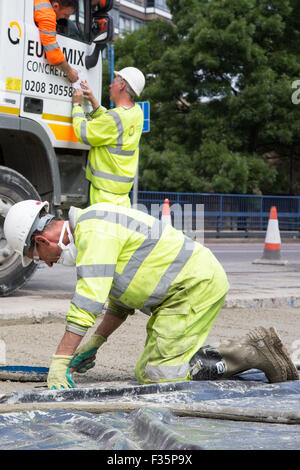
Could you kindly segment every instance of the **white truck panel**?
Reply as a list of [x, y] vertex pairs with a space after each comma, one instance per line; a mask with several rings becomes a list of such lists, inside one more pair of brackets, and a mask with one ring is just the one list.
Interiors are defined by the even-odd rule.
[[25, 39], [24, 36], [24, 3], [17, 0], [0, 1], [0, 4], [0, 94], [0, 112], [13, 115], [19, 115], [20, 108], [23, 65], [23, 55]]
[[[0, 1], [0, 40], [0, 112], [18, 115], [31, 119], [39, 123], [47, 133], [54, 147], [87, 150], [88, 146], [80, 143], [74, 133], [72, 123], [72, 86], [70, 82], [58, 68], [51, 66], [46, 58], [40, 39], [38, 27], [34, 24], [33, 11], [33, 0], [22, 1], [18, 0]], [[97, 65], [88, 71], [85, 66], [85, 56], [91, 54], [95, 46], [87, 43], [58, 34], [57, 40], [71, 66], [78, 70], [81, 77], [87, 80], [96, 97], [101, 100], [102, 57], [100, 53]], [[40, 100], [42, 112], [32, 112], [25, 108], [25, 97]], [[85, 112], [91, 112], [91, 105], [84, 100], [83, 105]]]
[[[36, 266], [32, 262], [26, 269], [22, 266], [20, 257], [8, 244], [4, 235], [4, 222], [9, 208], [18, 201], [27, 199], [46, 200], [50, 202], [52, 211], [67, 211], [71, 204], [84, 208], [88, 203], [89, 183], [85, 176], [85, 170], [89, 146], [81, 144], [75, 136], [72, 124], [72, 86], [69, 81], [58, 68], [51, 66], [45, 56], [38, 28], [34, 22], [34, 0], [0, 0], [0, 248], [0, 297], [9, 295], [23, 285], [35, 272]], [[74, 21], [59, 25], [67, 34], [57, 34], [57, 40], [69, 63], [87, 80], [97, 99], [101, 103], [102, 71], [102, 62], [101, 51], [105, 46], [105, 38], [97, 39], [100, 30], [99, 23], [102, 13], [90, 0], [79, 0], [79, 10], [74, 16]], [[112, 0], [107, 0], [107, 4], [101, 0], [101, 6], [107, 25], [106, 41], [112, 40], [113, 26], [106, 13], [108, 8], [112, 8]], [[86, 112], [91, 111], [91, 104], [83, 100], [83, 107]], [[86, 57], [92, 55], [89, 64], [90, 69], [85, 68]]]

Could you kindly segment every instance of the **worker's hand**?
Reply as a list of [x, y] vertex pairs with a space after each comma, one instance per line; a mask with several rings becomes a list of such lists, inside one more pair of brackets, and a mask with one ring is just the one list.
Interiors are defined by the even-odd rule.
[[80, 84], [83, 90], [83, 95], [86, 100], [91, 101], [95, 98], [94, 97], [93, 93], [88, 84], [87, 81], [82, 81]]
[[53, 355], [47, 379], [48, 388], [51, 389], [72, 388], [77, 387], [73, 381], [69, 365], [72, 356], [59, 355]]
[[95, 360], [97, 352], [99, 348], [103, 343], [108, 340], [103, 336], [94, 334], [87, 343], [81, 346], [77, 349], [70, 362], [69, 366], [71, 370], [79, 373], [83, 373], [95, 366]]
[[93, 109], [94, 112], [99, 107], [99, 103], [93, 94], [93, 93], [88, 84], [87, 81], [82, 81], [80, 84], [83, 90], [83, 97], [87, 100], [91, 102]]
[[72, 103], [75, 104], [82, 104], [83, 93], [81, 89], [75, 89], [72, 98]]
[[71, 83], [75, 83], [79, 78], [79, 76], [78, 71], [73, 68], [70, 67], [67, 73], [67, 76], [69, 80]]

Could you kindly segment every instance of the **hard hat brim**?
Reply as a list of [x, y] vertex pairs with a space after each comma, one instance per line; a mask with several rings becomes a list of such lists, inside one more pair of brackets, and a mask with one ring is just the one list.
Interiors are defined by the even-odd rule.
[[30, 258], [26, 256], [21, 256], [22, 266], [26, 268], [27, 267], [33, 262], [33, 259]]
[[46, 215], [40, 218], [38, 213], [28, 233], [28, 235], [26, 239], [23, 251], [23, 254], [26, 255], [30, 247], [30, 242], [32, 234], [37, 230], [41, 232], [42, 232], [45, 227], [54, 217], [54, 215], [50, 214], [46, 214]]
[[47, 201], [28, 200], [24, 200], [13, 205], [9, 210], [4, 222], [4, 234], [8, 244], [15, 252], [21, 256], [22, 267], [27, 267], [34, 261], [27, 256], [27, 252], [30, 247], [30, 237], [32, 233], [32, 228], [40, 228], [40, 224], [35, 224], [37, 218], [43, 208], [48, 214], [49, 204]]
[[[115, 76], [119, 76], [128, 83], [131, 88], [135, 94], [136, 96], [140, 96], [145, 84], [145, 81], [141, 88], [133, 81], [132, 82], [132, 77], [128, 76], [128, 69], [130, 69], [131, 68], [136, 70], [136, 72], [137, 72], [143, 76], [142, 72], [137, 69], [136, 69], [133, 67], [125, 67], [125, 68], [119, 71], [114, 71]], [[126, 73], [124, 72], [127, 71]]]

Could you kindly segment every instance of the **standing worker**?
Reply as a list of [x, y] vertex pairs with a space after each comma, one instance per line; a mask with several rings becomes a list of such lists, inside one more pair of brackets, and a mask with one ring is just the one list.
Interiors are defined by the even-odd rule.
[[[27, 265], [33, 259], [37, 262], [42, 259], [49, 267], [58, 262], [67, 265], [76, 265], [77, 275], [77, 285], [67, 316], [66, 330], [52, 359], [47, 381], [49, 389], [75, 387], [71, 374], [73, 370], [84, 372], [94, 366], [97, 351], [136, 308], [149, 315], [146, 343], [136, 365], [135, 374], [140, 384], [192, 380], [209, 380], [229, 377], [236, 373], [253, 368], [263, 370], [271, 383], [299, 379], [298, 372], [274, 330], [259, 328], [247, 334], [244, 338], [221, 345], [216, 349], [203, 344], [222, 306], [229, 287], [226, 275], [222, 267], [209, 249], [187, 237], [181, 232], [144, 212], [108, 203], [99, 203], [82, 210], [71, 206], [68, 221], [59, 220], [47, 213], [49, 204], [45, 202], [27, 200], [17, 203], [11, 207], [5, 219], [4, 232], [8, 243], [21, 257], [23, 265]], [[77, 349], [88, 328], [93, 326], [108, 297], [110, 302], [103, 319], [88, 342]]]
[[[139, 151], [139, 144], [143, 127], [143, 113], [139, 105], [134, 102], [134, 95], [139, 96], [143, 91], [145, 84], [145, 77], [141, 71], [133, 67], [127, 67], [115, 73], [115, 77], [110, 87], [110, 98], [115, 104], [115, 108], [108, 110], [100, 106], [86, 82], [82, 82], [83, 90], [77, 89], [73, 95], [73, 125], [76, 136], [81, 142], [91, 146], [89, 153], [86, 171], [86, 177], [90, 182], [90, 203], [107, 202], [130, 207], [129, 193], [133, 184], [138, 165]], [[90, 101], [93, 107], [92, 120], [87, 120], [81, 107], [83, 97]]]
[[51, 65], [55, 66], [61, 70], [68, 78], [71, 83], [78, 81], [78, 72], [68, 64], [66, 58], [57, 42], [56, 35], [56, 22], [60, 19], [68, 19], [78, 7], [78, 0], [34, 0], [34, 20], [38, 27], [39, 28], [41, 41], [45, 51], [47, 58]]

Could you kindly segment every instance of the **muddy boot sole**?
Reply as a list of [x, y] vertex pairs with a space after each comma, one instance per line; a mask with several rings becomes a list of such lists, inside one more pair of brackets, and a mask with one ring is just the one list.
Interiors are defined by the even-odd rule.
[[275, 329], [272, 326], [268, 331], [271, 336], [275, 350], [280, 355], [284, 362], [286, 366], [287, 372], [287, 380], [299, 380], [299, 375], [298, 371], [291, 358], [286, 348], [283, 344]]
[[270, 383], [283, 382], [287, 380], [287, 367], [286, 367], [282, 357], [280, 357], [273, 345], [273, 340], [268, 332], [263, 327], [259, 327], [247, 333], [247, 343], [255, 349], [259, 358], [256, 367], [264, 372]]

